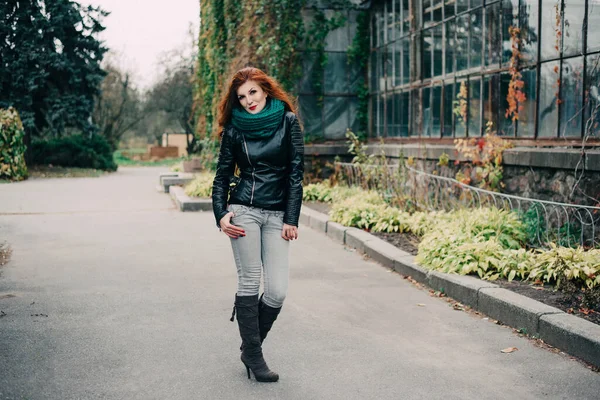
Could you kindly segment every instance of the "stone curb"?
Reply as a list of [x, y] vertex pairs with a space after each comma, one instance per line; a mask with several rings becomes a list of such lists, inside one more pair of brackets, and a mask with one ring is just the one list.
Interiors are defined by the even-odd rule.
[[182, 186], [190, 182], [194, 179], [193, 174], [187, 173], [160, 173], [159, 176], [159, 184], [156, 189], [165, 193], [169, 193], [170, 186]]
[[169, 192], [171, 197], [177, 206], [179, 210], [184, 212], [191, 211], [212, 211], [212, 199], [197, 199], [191, 198], [185, 194], [184, 189], [178, 186], [169, 186]]
[[583, 319], [565, 313], [558, 309], [474, 277], [449, 274], [426, 270], [415, 263], [415, 257], [399, 249], [387, 242], [365, 231], [355, 228], [349, 228], [327, 220], [328, 216], [307, 207], [302, 207], [300, 222], [325, 233], [335, 241], [355, 249], [387, 267], [392, 268], [401, 275], [409, 276], [421, 283], [425, 284], [434, 289], [442, 291], [450, 297], [514, 328], [519, 329], [530, 335], [535, 335], [547, 343], [578, 357], [600, 368], [600, 326]]

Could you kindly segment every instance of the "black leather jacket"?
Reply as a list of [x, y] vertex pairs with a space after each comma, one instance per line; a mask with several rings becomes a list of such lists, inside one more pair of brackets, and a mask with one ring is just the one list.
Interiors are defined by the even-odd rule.
[[[262, 139], [250, 139], [232, 126], [226, 127], [223, 132], [216, 175], [213, 184], [212, 198], [214, 215], [218, 226], [222, 217], [227, 214], [228, 195], [230, 204], [239, 204], [273, 210], [285, 211], [284, 223], [298, 227], [303, 190], [302, 185], [304, 170], [304, 145], [303, 136], [296, 114], [287, 111], [280, 125], [272, 136]], [[230, 189], [236, 163], [241, 171], [239, 182], [230, 191]]]

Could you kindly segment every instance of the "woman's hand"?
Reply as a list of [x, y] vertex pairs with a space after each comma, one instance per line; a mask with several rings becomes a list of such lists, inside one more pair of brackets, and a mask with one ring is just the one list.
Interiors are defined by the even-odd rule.
[[220, 221], [220, 225], [221, 229], [225, 234], [231, 238], [236, 239], [241, 236], [245, 236], [245, 231], [241, 228], [231, 224], [230, 220], [234, 216], [234, 212], [228, 212]]
[[295, 226], [290, 225], [286, 224], [283, 224], [282, 234], [282, 238], [286, 240], [294, 240], [298, 238], [298, 228]]

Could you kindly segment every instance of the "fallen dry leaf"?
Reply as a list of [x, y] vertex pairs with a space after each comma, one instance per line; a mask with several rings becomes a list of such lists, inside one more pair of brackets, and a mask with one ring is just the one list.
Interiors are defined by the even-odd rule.
[[460, 303], [456, 303], [453, 305], [453, 309], [456, 310], [460, 311], [464, 311], [464, 307]]
[[417, 306], [421, 307], [425, 307], [426, 305], [422, 303], [418, 303]]
[[511, 347], [501, 350], [502, 353], [510, 353], [514, 352], [518, 350], [518, 348], [514, 347]]

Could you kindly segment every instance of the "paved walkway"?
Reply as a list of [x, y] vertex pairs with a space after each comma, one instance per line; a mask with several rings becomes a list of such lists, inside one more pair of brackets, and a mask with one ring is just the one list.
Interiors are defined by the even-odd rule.
[[[12, 261], [0, 271], [0, 308], [6, 315], [0, 318], [0, 399], [345, 399], [599, 399], [600, 376], [567, 357], [534, 346], [530, 341], [518, 337], [509, 329], [453, 309], [445, 301], [430, 296], [396, 275], [306, 227], [300, 227], [300, 240], [292, 245], [291, 289], [283, 311], [264, 347], [269, 365], [282, 376], [277, 384], [262, 384], [247, 380], [239, 357], [237, 328], [229, 320], [235, 289], [235, 273], [228, 239], [216, 230], [211, 213], [181, 213], [175, 210], [168, 196], [155, 191], [159, 169], [125, 169], [101, 178], [35, 180], [0, 186], [0, 240], [9, 242], [13, 250]], [[519, 351], [502, 355], [500, 349], [516, 346]]]

